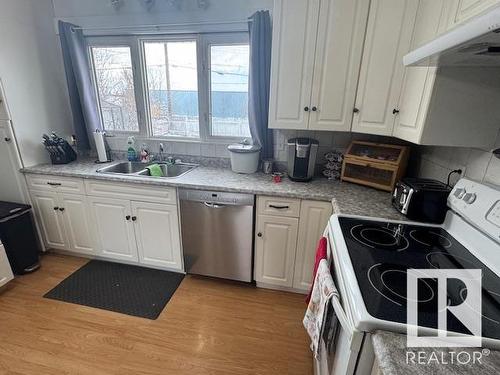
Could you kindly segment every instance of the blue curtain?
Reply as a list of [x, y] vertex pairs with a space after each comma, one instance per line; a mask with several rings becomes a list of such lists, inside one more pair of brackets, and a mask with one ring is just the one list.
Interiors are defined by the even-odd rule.
[[59, 30], [66, 76], [73, 119], [73, 124], [79, 150], [90, 150], [91, 144], [89, 134], [101, 128], [100, 121], [97, 109], [97, 102], [95, 92], [91, 80], [87, 51], [87, 45], [82, 31], [75, 25], [59, 21]]
[[248, 111], [250, 130], [253, 141], [262, 147], [261, 158], [273, 158], [273, 137], [272, 132], [268, 127], [269, 96], [270, 84], [271, 50], [272, 35], [271, 22], [269, 11], [258, 11], [249, 18], [250, 69], [249, 70], [249, 111]]

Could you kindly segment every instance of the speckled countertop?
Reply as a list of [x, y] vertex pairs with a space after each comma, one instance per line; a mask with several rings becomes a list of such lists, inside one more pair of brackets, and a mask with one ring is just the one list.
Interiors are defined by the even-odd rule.
[[[432, 374], [461, 375], [469, 374], [480, 375], [484, 375], [498, 374], [500, 371], [500, 351], [477, 348], [408, 348], [406, 345], [406, 335], [383, 331], [376, 331], [372, 336], [372, 340], [375, 354], [380, 370], [383, 375], [409, 375]], [[407, 352], [414, 352], [417, 356], [419, 352], [425, 353], [421, 360], [415, 359], [416, 363], [412, 363], [411, 354], [409, 358], [409, 365], [407, 362]], [[481, 359], [473, 363], [467, 363], [466, 359], [469, 355], [473, 358], [473, 352], [479, 352], [482, 354]], [[460, 354], [461, 362], [452, 359], [452, 357], [457, 358], [457, 353], [465, 352], [469, 354]], [[436, 357], [440, 363], [438, 363], [434, 360], [429, 360], [431, 353], [435, 353]], [[449, 353], [454, 351], [454, 355]]]
[[96, 170], [109, 164], [95, 164], [93, 160], [83, 159], [72, 163], [63, 165], [44, 164], [22, 169], [23, 173], [40, 174], [96, 179], [111, 181], [184, 188], [200, 189], [268, 195], [326, 201], [331, 201], [338, 213], [382, 217], [397, 220], [405, 220], [391, 205], [389, 193], [358, 185], [344, 182], [332, 181], [319, 177], [308, 183], [291, 182], [287, 177], [280, 184], [273, 183], [270, 176], [262, 173], [258, 173], [246, 175], [234, 173], [230, 169], [206, 167], [200, 166], [180, 177], [170, 179], [140, 176], [120, 175], [97, 173]]

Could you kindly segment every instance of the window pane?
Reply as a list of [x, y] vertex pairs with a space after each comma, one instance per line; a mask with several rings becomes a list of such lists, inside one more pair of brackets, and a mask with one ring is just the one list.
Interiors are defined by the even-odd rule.
[[113, 131], [127, 131], [138, 132], [139, 130], [135, 97], [134, 84], [130, 48], [128, 47], [91, 47], [95, 71], [95, 77], [98, 93], [104, 129]]
[[211, 103], [211, 131], [213, 136], [240, 137], [250, 137], [248, 118], [248, 83], [249, 61], [249, 49], [248, 45], [212, 45], [210, 50], [211, 82], [210, 91]]
[[198, 93], [196, 41], [170, 41], [166, 42], [148, 42], [144, 44], [147, 74], [147, 82], [149, 102], [149, 108], [152, 125], [153, 136], [199, 137]]

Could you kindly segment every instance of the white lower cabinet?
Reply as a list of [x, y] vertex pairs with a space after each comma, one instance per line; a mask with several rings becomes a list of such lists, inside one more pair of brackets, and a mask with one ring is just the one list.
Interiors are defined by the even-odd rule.
[[95, 225], [97, 237], [98, 254], [105, 257], [129, 261], [138, 261], [137, 250], [137, 246], [135, 240], [134, 228], [132, 218], [130, 201], [122, 199], [115, 199], [96, 197], [89, 197], [90, 208]]
[[34, 208], [34, 211], [39, 224], [46, 247], [57, 249], [69, 249], [64, 231], [63, 219], [60, 210], [58, 193], [51, 191], [31, 191], [31, 196]]
[[91, 221], [87, 204], [87, 197], [83, 195], [73, 194], [66, 194], [53, 191], [31, 191], [31, 195], [34, 207], [35, 214], [38, 220], [42, 234], [46, 247], [51, 248], [73, 251], [78, 253], [95, 254], [95, 247], [94, 232], [92, 228]]
[[295, 265], [293, 283], [293, 288], [308, 291], [312, 283], [312, 273], [314, 265], [316, 249], [319, 240], [322, 236], [332, 212], [332, 205], [330, 202], [308, 201], [303, 200], [301, 206], [299, 228], [297, 243], [297, 249], [295, 259]]
[[294, 258], [296, 249], [299, 219], [295, 218], [264, 215], [258, 215], [256, 227], [257, 231], [255, 262], [255, 278], [257, 282], [288, 287], [292, 287], [293, 282], [294, 262]]
[[26, 179], [29, 187], [36, 217], [40, 227], [47, 248], [69, 251], [79, 254], [93, 255], [130, 263], [139, 263], [149, 266], [183, 272], [183, 264], [176, 188], [145, 187], [141, 185], [105, 182], [101, 181], [38, 175], [28, 175]]
[[14, 278], [12, 270], [6, 254], [5, 251], [4, 247], [0, 242], [0, 287], [4, 286], [7, 283]]
[[178, 219], [177, 206], [142, 202], [132, 202], [132, 212], [133, 218], [136, 218], [134, 225], [137, 246], [140, 263], [150, 265], [163, 267], [172, 269], [183, 270], [181, 251], [179, 221]]
[[264, 214], [267, 200], [271, 197], [257, 197], [256, 235], [255, 244], [255, 279], [258, 286], [284, 288], [303, 292], [308, 291], [312, 280], [312, 269], [314, 265], [315, 253], [318, 242], [332, 213], [332, 206], [330, 202], [325, 202], [294, 199], [272, 198], [273, 202], [281, 205], [300, 206], [300, 211], [296, 211], [295, 217], [281, 215], [277, 209], [275, 214]]
[[179, 223], [177, 210], [177, 206], [173, 205], [134, 201], [123, 199], [113, 199], [101, 197], [90, 197], [90, 205], [96, 227], [98, 242], [98, 254], [104, 257], [120, 260], [131, 261], [137, 261], [142, 264], [181, 271], [183, 270]]
[[80, 253], [93, 254], [95, 253], [95, 243], [94, 232], [92, 228], [92, 220], [86, 196], [71, 194], [60, 194], [59, 197], [60, 212], [62, 212], [63, 223], [69, 247], [69, 250]]

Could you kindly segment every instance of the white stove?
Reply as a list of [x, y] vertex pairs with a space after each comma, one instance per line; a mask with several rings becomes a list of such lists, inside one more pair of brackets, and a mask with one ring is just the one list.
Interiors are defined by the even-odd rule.
[[[333, 215], [326, 230], [334, 267], [334, 278], [341, 297], [333, 303], [341, 328], [337, 334], [336, 349], [327, 362], [316, 363], [316, 372], [322, 374], [370, 374], [373, 357], [369, 334], [378, 329], [406, 333], [407, 300], [406, 295], [406, 274], [408, 269], [482, 269], [482, 326], [483, 346], [500, 348], [500, 190], [465, 179], [460, 179], [450, 194], [448, 200], [449, 210], [443, 225], [429, 225], [421, 223], [377, 219], [359, 216]], [[419, 311], [419, 325], [421, 332], [434, 333], [437, 327], [437, 286], [430, 280], [422, 280], [419, 289], [418, 301]], [[448, 283], [448, 303], [454, 305], [465, 302], [467, 291], [464, 284], [458, 280]], [[448, 320], [448, 329], [453, 332], [467, 333], [460, 321]]]

